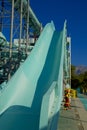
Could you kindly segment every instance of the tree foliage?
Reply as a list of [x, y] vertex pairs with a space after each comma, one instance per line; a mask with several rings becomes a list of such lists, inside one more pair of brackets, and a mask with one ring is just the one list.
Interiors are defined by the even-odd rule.
[[71, 68], [71, 87], [75, 89], [80, 88], [81, 89], [85, 89], [83, 90], [87, 91], [87, 72], [77, 75], [75, 72], [76, 67], [72, 65]]

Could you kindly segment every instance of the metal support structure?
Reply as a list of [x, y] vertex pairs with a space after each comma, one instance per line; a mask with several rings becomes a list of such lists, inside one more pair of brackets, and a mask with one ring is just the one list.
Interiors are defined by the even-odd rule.
[[9, 57], [11, 58], [12, 56], [12, 45], [13, 33], [13, 27], [14, 15], [14, 0], [12, 0], [12, 10], [11, 19], [11, 23], [10, 36], [10, 53]]
[[20, 5], [20, 28], [19, 37], [19, 41], [18, 52], [18, 56], [19, 64], [20, 66], [20, 61], [21, 57], [20, 53], [21, 49], [21, 45], [22, 33], [22, 17], [23, 5], [23, 0], [19, 1], [21, 2]]
[[71, 37], [67, 37], [67, 42], [68, 46], [67, 55], [68, 65], [67, 63], [68, 67], [68, 71], [69, 75], [68, 73], [69, 77], [69, 83], [71, 87]]
[[67, 40], [64, 45], [64, 78], [66, 81], [67, 83], [67, 78], [68, 74], [67, 69], [68, 69], [67, 64]]
[[40, 35], [43, 29], [42, 24], [41, 22], [41, 24], [40, 33]]
[[27, 28], [27, 31], [26, 34], [27, 32], [26, 37], [26, 57], [28, 55], [28, 51], [29, 41], [29, 3], [30, 5], [29, 1], [30, 0], [26, 1], [28, 2], [27, 5], [27, 26], [26, 24]]
[[69, 47], [70, 55], [70, 87], [71, 85], [71, 37], [70, 39]]
[[[43, 28], [41, 24], [38, 20], [30, 6], [30, 0], [0, 0], [0, 30], [5, 37], [7, 42], [2, 42], [4, 43], [3, 46], [7, 45], [5, 46], [7, 47], [6, 51], [4, 54], [3, 51], [5, 51], [3, 48], [1, 55], [3, 54], [3, 58], [1, 58], [5, 60], [5, 63], [3, 60], [1, 64], [4, 65], [5, 65], [6, 68], [5, 68], [7, 72], [6, 71], [6, 75], [5, 73], [6, 80], [9, 80], [15, 71], [19, 67], [21, 60], [21, 62], [25, 60], [25, 59], [28, 55], [31, 50], [31, 48], [29, 51], [30, 38], [29, 40], [30, 35], [28, 34], [32, 33], [33, 37], [35, 32], [35, 41], [37, 40], [39, 36], [42, 31]], [[22, 39], [24, 39], [23, 42], [25, 43], [25, 47], [23, 44], [23, 46], [21, 45]], [[18, 67], [15, 67], [14, 66], [14, 61], [16, 62], [16, 66], [18, 65]], [[14, 49], [12, 48], [16, 49], [17, 46], [17, 50], [12, 50]], [[22, 48], [22, 52], [21, 54], [21, 46]], [[32, 46], [34, 45], [32, 42]], [[23, 53], [23, 55], [21, 55], [22, 53]], [[9, 42], [9, 46], [8, 44]], [[2, 69], [3, 71], [3, 68]], [[3, 74], [4, 76], [4, 73]]]
[[19, 43], [19, 52], [20, 50], [21, 41], [22, 35], [22, 13], [23, 5], [23, 1], [21, 0], [21, 4], [20, 7], [21, 5], [20, 10], [20, 30]]
[[[10, 35], [10, 41], [9, 54], [9, 58], [11, 62], [12, 54], [12, 45], [13, 33], [13, 28], [14, 16], [14, 0], [12, 0], [12, 9], [11, 18], [11, 22]], [[11, 76], [10, 72], [11, 68], [10, 68], [9, 69], [8, 80], [9, 80]], [[8, 66], [10, 67], [10, 66], [12, 65]]]

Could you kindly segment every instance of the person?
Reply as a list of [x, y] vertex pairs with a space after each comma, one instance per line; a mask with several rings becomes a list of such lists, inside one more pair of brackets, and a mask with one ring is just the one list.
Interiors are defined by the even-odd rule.
[[64, 109], [66, 110], [71, 109], [71, 105], [70, 96], [71, 96], [70, 93], [70, 89], [65, 89], [64, 102]]

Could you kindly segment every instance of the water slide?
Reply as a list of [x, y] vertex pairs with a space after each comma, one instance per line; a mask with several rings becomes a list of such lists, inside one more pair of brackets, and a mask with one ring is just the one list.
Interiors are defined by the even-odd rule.
[[59, 32], [56, 31], [53, 22], [51, 22], [46, 25], [41, 34], [35, 45], [35, 46], [31, 53], [25, 61], [19, 68], [17, 71], [9, 81], [3, 92], [0, 95], [0, 130], [45, 130], [49, 129], [56, 130], [58, 120], [57, 120], [61, 102], [62, 98], [63, 78], [63, 69], [64, 53], [65, 33], [65, 24], [63, 31]]

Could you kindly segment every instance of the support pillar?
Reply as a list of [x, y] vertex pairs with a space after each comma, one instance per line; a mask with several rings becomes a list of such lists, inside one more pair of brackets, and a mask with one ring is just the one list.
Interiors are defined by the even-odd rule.
[[[10, 40], [9, 53], [9, 61], [10, 63], [8, 64], [11, 64], [12, 52], [12, 45], [13, 33], [13, 28], [14, 16], [14, 0], [12, 0], [12, 9], [11, 18], [11, 22], [10, 35]], [[9, 69], [8, 80], [10, 79], [11, 75], [11, 67], [10, 69], [11, 65], [9, 65]]]
[[18, 53], [18, 57], [19, 63], [20, 65], [20, 61], [21, 55], [20, 56], [21, 51], [20, 53], [21, 49], [21, 45], [22, 33], [22, 16], [23, 4], [23, 0], [21, 0], [20, 9], [20, 28], [19, 41]]
[[26, 39], [26, 56], [28, 56], [28, 52], [29, 40], [29, 3], [30, 5], [29, 0], [27, 0], [28, 4], [27, 5], [27, 25], [25, 26], [27, 26]]

